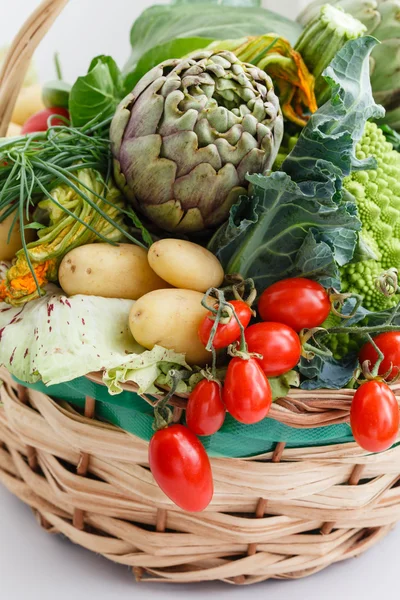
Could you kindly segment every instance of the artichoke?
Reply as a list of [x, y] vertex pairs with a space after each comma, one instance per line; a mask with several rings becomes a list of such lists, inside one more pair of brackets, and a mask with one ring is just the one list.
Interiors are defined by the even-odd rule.
[[138, 209], [162, 229], [173, 232], [193, 232], [217, 226], [227, 218], [230, 208], [248, 188], [246, 173], [264, 173], [273, 166], [283, 135], [283, 119], [279, 103], [270, 77], [257, 67], [242, 62], [231, 52], [200, 51], [189, 58], [168, 60], [153, 69], [141, 79], [131, 94], [126, 97], [118, 108], [111, 126], [111, 134], [115, 179], [120, 188]]
[[[371, 59], [371, 83], [376, 102], [383, 105], [387, 112], [383, 121], [395, 129], [400, 131], [400, 0], [331, 0], [330, 4], [342, 8], [360, 21], [365, 25], [367, 33], [377, 38], [382, 43], [374, 48]], [[325, 0], [318, 0], [309, 5], [301, 14], [298, 19], [302, 25], [306, 25], [317, 15], [321, 5], [325, 4]]]

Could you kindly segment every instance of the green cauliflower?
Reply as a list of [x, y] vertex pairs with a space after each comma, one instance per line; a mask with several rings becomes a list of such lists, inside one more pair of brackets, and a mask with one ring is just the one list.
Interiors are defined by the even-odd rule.
[[354, 172], [344, 181], [344, 187], [355, 197], [362, 226], [361, 241], [369, 247], [375, 258], [351, 263], [341, 268], [342, 291], [360, 294], [363, 298], [363, 306], [372, 311], [385, 310], [395, 305], [399, 299], [395, 297], [386, 297], [376, 288], [376, 279], [385, 271], [391, 268], [400, 269], [400, 155], [386, 139], [382, 131], [373, 123], [367, 123], [363, 136], [356, 150], [357, 158], [364, 159], [373, 155], [377, 162], [377, 169]]

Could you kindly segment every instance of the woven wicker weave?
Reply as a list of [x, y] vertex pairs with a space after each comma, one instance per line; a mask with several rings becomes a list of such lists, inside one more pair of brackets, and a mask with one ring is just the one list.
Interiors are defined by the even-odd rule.
[[[79, 414], [69, 404], [17, 385], [3, 368], [0, 375], [5, 384], [0, 388], [0, 481], [19, 498], [33, 508], [42, 526], [52, 532], [60, 532], [76, 543], [119, 563], [131, 566], [137, 579], [188, 582], [220, 580], [236, 584], [250, 584], [270, 578], [297, 578], [312, 574], [335, 562], [360, 554], [384, 536], [400, 518], [400, 445], [378, 455], [369, 455], [354, 443], [308, 448], [287, 449], [283, 440], [272, 453], [250, 459], [211, 459], [216, 489], [214, 499], [206, 511], [198, 514], [184, 513], [169, 501], [154, 482], [147, 463], [147, 443], [121, 430], [95, 419], [95, 401], [87, 397], [84, 415]], [[0, 135], [5, 132], [26, 67], [37, 44], [68, 0], [45, 0], [23, 28], [15, 41], [0, 75]], [[288, 397], [275, 403], [270, 414], [273, 418], [293, 427], [303, 428], [347, 422], [353, 390], [320, 390], [312, 392], [293, 390]], [[185, 403], [185, 398], [175, 398], [178, 416]], [[99, 374], [91, 374], [90, 379], [98, 382]], [[393, 390], [400, 396], [400, 383]]]

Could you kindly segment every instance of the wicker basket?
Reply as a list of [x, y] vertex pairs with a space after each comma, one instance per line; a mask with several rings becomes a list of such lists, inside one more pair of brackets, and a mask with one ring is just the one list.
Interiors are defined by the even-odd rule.
[[[84, 414], [80, 414], [69, 404], [17, 385], [4, 368], [0, 374], [4, 383], [0, 390], [0, 481], [14, 494], [33, 508], [41, 525], [49, 531], [62, 533], [74, 542], [119, 563], [131, 566], [137, 579], [185, 583], [216, 580], [237, 584], [249, 584], [272, 578], [298, 578], [312, 574], [335, 562], [360, 554], [384, 536], [400, 518], [400, 445], [378, 455], [369, 455], [354, 443], [291, 449], [285, 448], [285, 439], [276, 445], [275, 452], [249, 459], [213, 458], [212, 462], [216, 495], [205, 513], [187, 514], [172, 504], [156, 485], [148, 468], [146, 442], [113, 426], [96, 420], [96, 402], [87, 397]], [[0, 135], [4, 133], [28, 62], [36, 46], [68, 0], [45, 0], [24, 27], [14, 43], [0, 77]], [[322, 427], [347, 421], [353, 390], [307, 392], [296, 390], [273, 405], [271, 417], [296, 428]], [[185, 399], [176, 398], [177, 416], [185, 405]], [[400, 398], [400, 384], [393, 388]], [[99, 377], [93, 373], [90, 378], [96, 381]]]

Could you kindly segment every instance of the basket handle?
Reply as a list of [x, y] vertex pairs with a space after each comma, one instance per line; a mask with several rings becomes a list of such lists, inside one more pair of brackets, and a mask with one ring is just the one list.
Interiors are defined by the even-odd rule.
[[2, 69], [0, 71], [0, 138], [5, 136], [10, 122], [17, 98], [22, 86], [24, 78], [35, 50], [69, 0], [43, 0], [37, 9], [33, 12], [19, 31], [10, 48], [5, 59]]

